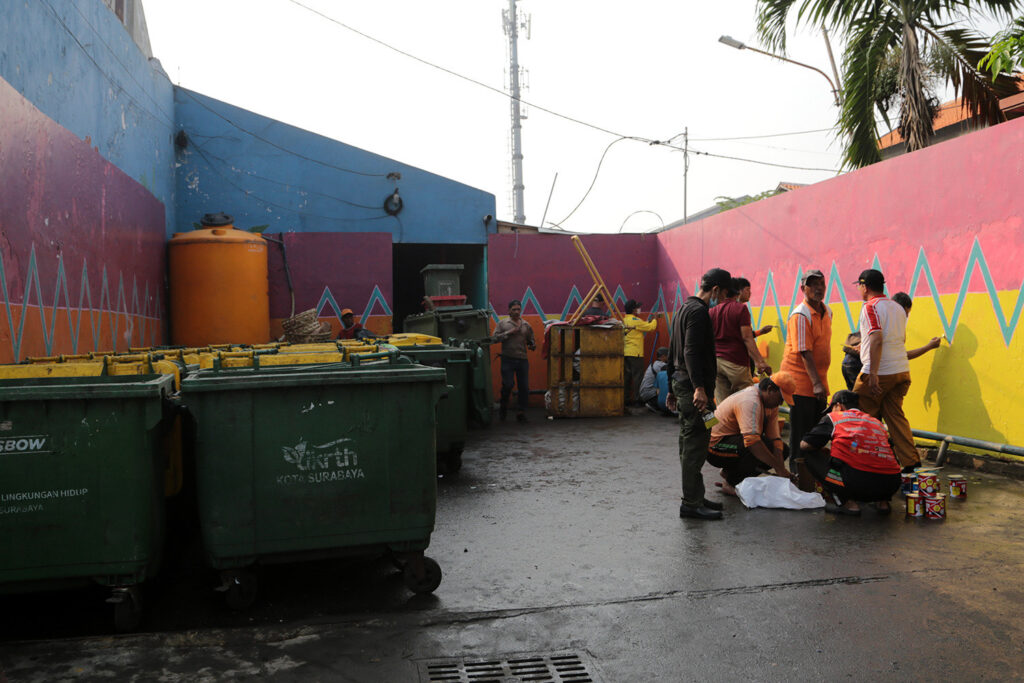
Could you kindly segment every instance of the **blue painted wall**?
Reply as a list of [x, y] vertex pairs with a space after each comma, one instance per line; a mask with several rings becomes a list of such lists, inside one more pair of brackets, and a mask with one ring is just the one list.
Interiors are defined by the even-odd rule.
[[[178, 152], [178, 231], [186, 231], [206, 213], [221, 211], [232, 215], [240, 228], [269, 224], [268, 232], [390, 232], [395, 243], [486, 244], [488, 232], [495, 232], [495, 220], [485, 227], [484, 216], [495, 214], [495, 199], [493, 195], [385, 157], [290, 126], [179, 87], [174, 91], [179, 126], [188, 136], [189, 144]], [[404, 207], [396, 217], [383, 210], [384, 200], [398, 188]], [[401, 179], [387, 176], [398, 173]]]
[[147, 60], [114, 14], [100, 0], [0, 0], [0, 76], [47, 116], [93, 146], [104, 157], [151, 192], [164, 206], [167, 227], [175, 225], [174, 160], [172, 137], [175, 129], [173, 87], [156, 60]]

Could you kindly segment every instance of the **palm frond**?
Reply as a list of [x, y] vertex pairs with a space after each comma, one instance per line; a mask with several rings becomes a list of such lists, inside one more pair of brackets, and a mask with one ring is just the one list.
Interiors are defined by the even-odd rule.
[[1006, 120], [1000, 108], [1000, 99], [1018, 92], [1017, 80], [1006, 74], [999, 74], [993, 82], [975, 67], [991, 47], [984, 36], [972, 30], [959, 28], [945, 28], [931, 34], [936, 40], [940, 40], [945, 48], [943, 52], [945, 59], [940, 65], [944, 76], [961, 99], [962, 105], [972, 118], [976, 116], [990, 125]]
[[757, 31], [761, 44], [770, 51], [785, 55], [786, 47], [786, 21], [790, 10], [797, 0], [759, 0], [757, 7]]
[[839, 120], [840, 133], [844, 139], [844, 165], [849, 168], [857, 168], [872, 164], [881, 159], [877, 143], [878, 137], [874, 114], [876, 88], [875, 83], [881, 64], [892, 49], [899, 46], [901, 25], [890, 13], [880, 21], [873, 19], [864, 19], [856, 21], [851, 25], [843, 58], [843, 90], [844, 98]]

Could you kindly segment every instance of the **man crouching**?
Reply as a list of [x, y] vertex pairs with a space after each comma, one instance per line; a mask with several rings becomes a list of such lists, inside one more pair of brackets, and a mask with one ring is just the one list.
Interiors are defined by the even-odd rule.
[[[802, 437], [801, 452], [810, 473], [839, 504], [832, 502], [826, 504], [826, 511], [833, 514], [860, 515], [860, 508], [857, 501], [876, 502], [877, 511], [883, 515], [891, 512], [890, 500], [901, 485], [901, 468], [890, 445], [887, 432], [880, 421], [859, 410], [859, 395], [851, 391], [843, 390], [836, 392], [821, 421]], [[831, 449], [824, 448], [831, 440]]]
[[769, 377], [761, 379], [759, 383], [729, 396], [720, 404], [714, 414], [719, 422], [712, 427], [707, 463], [720, 468], [724, 482], [720, 484], [724, 493], [736, 495], [735, 486], [745, 478], [759, 475], [771, 469], [779, 476], [792, 478], [785, 464], [787, 453], [780, 434], [778, 410], [783, 401], [782, 392], [792, 393], [796, 382], [788, 373], [778, 372]]

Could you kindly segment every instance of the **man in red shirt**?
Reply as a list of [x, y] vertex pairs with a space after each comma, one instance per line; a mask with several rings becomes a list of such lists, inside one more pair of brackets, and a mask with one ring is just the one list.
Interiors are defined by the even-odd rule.
[[[840, 504], [828, 503], [825, 510], [833, 514], [860, 515], [860, 508], [857, 501], [877, 501], [877, 511], [883, 515], [891, 512], [890, 500], [901, 485], [900, 466], [888, 442], [888, 434], [880, 421], [859, 410], [859, 395], [849, 390], [836, 391], [827, 413], [819, 423], [804, 435], [801, 444], [801, 451], [808, 469], [826, 491], [834, 496]], [[831, 449], [824, 448], [831, 441]]]
[[715, 338], [715, 351], [717, 359], [715, 402], [720, 405], [727, 397], [755, 383], [750, 370], [750, 364], [752, 360], [758, 373], [771, 374], [771, 368], [761, 355], [754, 341], [750, 312], [746, 305], [738, 300], [742, 283], [739, 279], [733, 279], [725, 300], [710, 309], [709, 313]]
[[339, 333], [337, 339], [344, 340], [348, 340], [361, 339], [367, 336], [361, 323], [355, 322], [353, 310], [346, 308], [341, 311], [341, 316], [342, 328]]
[[823, 301], [825, 293], [825, 279], [821, 270], [811, 269], [803, 276], [801, 288], [805, 300], [793, 309], [787, 322], [787, 335], [780, 370], [788, 372], [795, 379], [796, 387], [791, 396], [784, 396], [790, 404], [790, 452], [792, 459], [797, 457], [802, 436], [817, 423], [825, 407], [829, 395], [827, 375], [831, 359], [831, 327], [832, 317], [830, 309]]

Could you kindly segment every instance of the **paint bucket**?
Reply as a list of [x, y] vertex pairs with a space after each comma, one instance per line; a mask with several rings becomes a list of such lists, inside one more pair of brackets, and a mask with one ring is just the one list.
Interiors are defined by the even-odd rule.
[[948, 477], [949, 483], [949, 498], [962, 500], [967, 498], [967, 482], [964, 475], [951, 475]]
[[904, 473], [902, 476], [902, 483], [901, 492], [905, 495], [918, 492], [918, 475], [914, 473]]
[[946, 513], [946, 494], [938, 493], [931, 497], [927, 497], [923, 499], [925, 516], [927, 518], [940, 520], [945, 519]]
[[906, 497], [906, 508], [908, 517], [922, 517], [924, 514], [924, 510], [922, 498], [918, 493], [909, 493]]
[[939, 492], [939, 477], [937, 473], [929, 471], [918, 473], [918, 491], [923, 496], [933, 496]]

